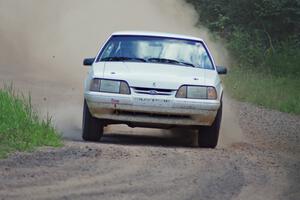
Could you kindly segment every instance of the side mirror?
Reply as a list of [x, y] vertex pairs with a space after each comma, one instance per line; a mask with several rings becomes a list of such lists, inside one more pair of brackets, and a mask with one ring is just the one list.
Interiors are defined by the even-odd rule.
[[216, 66], [216, 67], [218, 74], [223, 75], [227, 74], [227, 68], [222, 66]]
[[83, 65], [86, 66], [90, 66], [94, 63], [95, 59], [96, 58], [85, 58], [83, 62]]

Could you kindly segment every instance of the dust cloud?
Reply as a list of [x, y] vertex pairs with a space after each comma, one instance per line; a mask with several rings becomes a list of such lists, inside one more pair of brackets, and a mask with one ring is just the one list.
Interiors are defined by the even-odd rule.
[[[88, 68], [81, 66], [83, 58], [94, 56], [110, 34], [115, 31], [126, 30], [138, 30], [168, 32], [191, 35], [204, 38], [215, 58], [217, 64], [228, 65], [229, 58], [226, 50], [221, 43], [213, 41], [210, 37], [207, 30], [203, 28], [201, 30], [195, 27], [198, 18], [194, 9], [182, 0], [85, 0], [28, 0], [24, 1], [16, 0], [0, 0], [0, 82], [13, 81], [15, 86], [24, 92], [30, 91], [34, 101], [34, 105], [40, 108], [41, 115], [49, 112], [57, 126], [67, 138], [80, 138], [83, 81]], [[227, 123], [238, 123], [232, 121]]]

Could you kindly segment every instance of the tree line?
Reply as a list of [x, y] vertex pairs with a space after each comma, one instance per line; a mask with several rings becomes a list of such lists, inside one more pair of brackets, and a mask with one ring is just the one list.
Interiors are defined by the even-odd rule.
[[193, 4], [199, 15], [199, 24], [208, 27], [211, 32], [227, 41], [228, 48], [240, 67], [255, 68], [259, 70], [266, 71], [278, 76], [295, 75], [300, 75], [300, 50], [300, 0], [211, 0], [185, 0], [189, 3]]

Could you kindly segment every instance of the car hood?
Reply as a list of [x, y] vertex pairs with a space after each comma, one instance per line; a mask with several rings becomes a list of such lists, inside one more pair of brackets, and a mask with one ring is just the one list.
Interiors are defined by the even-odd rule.
[[127, 81], [130, 87], [143, 87], [152, 88], [171, 89], [176, 90], [182, 85], [202, 85], [215, 86], [218, 81], [218, 76], [216, 70], [209, 70], [198, 68], [189, 67], [177, 65], [164, 64], [152, 63], [130, 62], [99, 62], [93, 65], [93, 69], [94, 77]]

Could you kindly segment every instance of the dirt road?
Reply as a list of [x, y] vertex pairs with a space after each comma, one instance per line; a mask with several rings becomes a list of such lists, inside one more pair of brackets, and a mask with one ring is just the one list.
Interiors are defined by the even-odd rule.
[[172, 32], [195, 35], [204, 38], [216, 59], [217, 64], [224, 65], [228, 64], [227, 52], [221, 43], [209, 39], [206, 29], [194, 28], [197, 18], [194, 10], [182, 1], [164, 0], [107, 0], [103, 1], [93, 0], [86, 1], [76, 0], [29, 0], [25, 1], [13, 0], [0, 0], [0, 83], [13, 81], [16, 88], [26, 93], [30, 91], [34, 104], [41, 116], [50, 114], [65, 140], [65, 147], [56, 149], [42, 148], [32, 153], [17, 153], [4, 160], [0, 160], [0, 199], [166, 199], [215, 199], [292, 200], [300, 200], [300, 135], [300, 117], [263, 109], [243, 103], [239, 103], [226, 99], [225, 103], [220, 142], [216, 150], [195, 148], [196, 135], [192, 131], [182, 130], [166, 131], [151, 129], [130, 129], [122, 126], [110, 127], [106, 130], [103, 140], [98, 143], [86, 143], [81, 140], [82, 93], [83, 81], [87, 69], [80, 65], [84, 56], [94, 56], [100, 44], [111, 32], [121, 30], [146, 30]]
[[[60, 149], [42, 149], [34, 153], [24, 153], [14, 155], [8, 159], [0, 161], [0, 199], [290, 199], [298, 200], [300, 195], [299, 152], [299, 118], [272, 111], [268, 111], [244, 104], [240, 104], [241, 112], [241, 123], [248, 122], [244, 127], [247, 142], [234, 143], [227, 147], [220, 147], [214, 150], [202, 149], [191, 147], [193, 139], [187, 140], [185, 136], [163, 134], [155, 130], [146, 130], [140, 129], [124, 131], [118, 127], [109, 131], [100, 143], [86, 143], [81, 141], [71, 140], [66, 141], [66, 146]], [[275, 123], [278, 116], [284, 117], [279, 122], [297, 123], [287, 128]], [[271, 121], [269, 116], [277, 117]], [[189, 138], [194, 138], [191, 132]]]
[[[220, 143], [216, 150], [195, 148], [195, 133], [185, 130], [165, 131], [153, 129], [130, 129], [123, 126], [117, 126], [107, 129], [104, 137], [100, 143], [88, 143], [80, 140], [80, 130], [81, 102], [69, 101], [64, 108], [60, 107], [53, 109], [58, 120], [64, 118], [63, 123], [58, 126], [64, 129], [65, 147], [59, 149], [43, 148], [33, 153], [17, 153], [6, 159], [0, 161], [0, 199], [165, 199], [273, 199], [282, 199], [297, 200], [300, 196], [300, 148], [299, 143], [300, 117], [263, 109], [243, 103], [225, 100], [225, 110]], [[79, 100], [80, 92], [75, 89], [64, 98]], [[35, 93], [41, 94], [40, 88], [46, 87], [28, 83], [33, 92], [33, 98]], [[56, 91], [53, 85], [51, 95], [54, 100], [67, 101], [60, 96], [54, 96]], [[45, 97], [38, 95], [37, 102]], [[19, 87], [25, 84], [15, 82]], [[52, 99], [47, 97], [45, 101], [50, 101], [49, 106]], [[77, 113], [77, 117], [67, 112]]]

